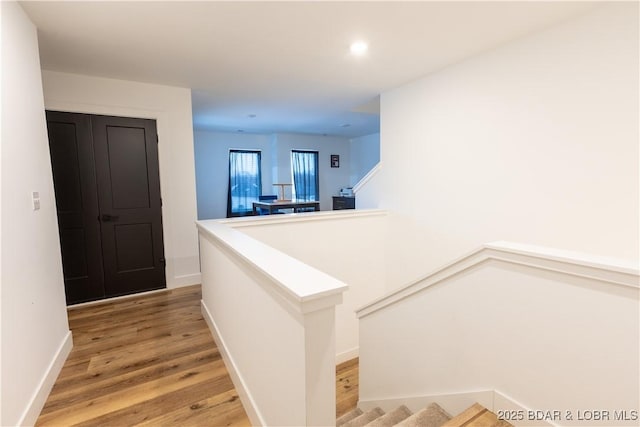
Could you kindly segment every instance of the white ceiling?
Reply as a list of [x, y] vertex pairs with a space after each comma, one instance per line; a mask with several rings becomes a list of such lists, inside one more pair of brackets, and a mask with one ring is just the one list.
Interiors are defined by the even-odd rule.
[[[48, 2], [22, 2], [22, 6], [39, 29], [41, 62], [44, 69], [192, 88], [194, 127], [198, 129], [255, 132], [293, 132], [356, 136], [377, 132], [380, 118], [374, 113], [379, 94], [471, 56], [593, 8], [596, 3], [574, 2], [398, 2], [301, 2], [211, 2]], [[358, 38], [369, 42], [369, 52], [364, 58], [349, 56], [349, 44]]]

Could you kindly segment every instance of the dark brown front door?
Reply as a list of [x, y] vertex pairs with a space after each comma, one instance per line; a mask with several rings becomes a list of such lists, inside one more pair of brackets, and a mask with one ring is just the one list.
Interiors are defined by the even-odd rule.
[[[51, 153], [59, 221], [66, 291], [68, 304], [165, 287], [164, 259], [156, 126], [153, 120], [52, 112], [47, 112]], [[68, 215], [66, 206], [69, 193], [80, 200], [74, 204], [74, 218], [82, 218], [81, 227], [76, 220], [72, 234], [62, 225]], [[74, 168], [78, 170], [74, 180], [67, 177]], [[75, 277], [85, 277], [81, 281]]]
[[91, 140], [91, 125], [89, 116], [80, 114], [47, 112], [47, 120], [50, 150], [55, 190], [59, 231], [67, 302], [72, 303], [98, 299], [105, 297], [100, 230], [100, 224], [97, 220], [99, 212], [93, 151]]

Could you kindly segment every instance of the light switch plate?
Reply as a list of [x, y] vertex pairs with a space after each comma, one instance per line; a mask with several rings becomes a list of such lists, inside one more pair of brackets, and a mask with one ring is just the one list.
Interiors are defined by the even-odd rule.
[[34, 211], [39, 210], [40, 210], [40, 199], [39, 192], [32, 192], [32, 206]]

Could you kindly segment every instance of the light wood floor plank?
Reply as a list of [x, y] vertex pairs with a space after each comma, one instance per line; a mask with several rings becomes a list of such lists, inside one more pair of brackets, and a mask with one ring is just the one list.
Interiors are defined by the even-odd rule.
[[71, 382], [57, 389], [56, 393], [51, 395], [46, 410], [51, 411], [68, 406], [78, 401], [96, 398], [103, 394], [117, 391], [140, 384], [153, 377], [158, 377], [188, 370], [206, 363], [220, 360], [220, 356], [216, 348], [211, 348], [182, 357], [166, 361], [166, 362], [123, 374], [105, 377], [95, 382], [96, 375], [88, 374], [76, 378]]
[[68, 405], [61, 409], [42, 416], [42, 421], [45, 426], [51, 420], [56, 418], [58, 425], [73, 425], [90, 420], [105, 413], [116, 411], [137, 404], [142, 403], [162, 395], [186, 389], [196, 384], [224, 375], [226, 371], [221, 359], [218, 363], [213, 362], [188, 371], [166, 376], [120, 390], [106, 393], [92, 399], [87, 399]]
[[163, 421], [180, 420], [183, 425], [202, 424], [204, 414], [222, 425], [249, 425], [248, 419], [205, 322], [200, 313], [200, 286], [185, 288], [69, 309], [69, 323], [74, 335], [74, 347], [50, 395], [36, 425], [70, 426], [75, 425], [132, 425], [155, 419], [160, 425]]
[[339, 417], [356, 408], [358, 402], [359, 394], [358, 388], [359, 384], [359, 358], [355, 358], [337, 366], [336, 371], [336, 417]]
[[[138, 404], [131, 405], [120, 410], [107, 413], [93, 419], [90, 422], [78, 424], [81, 426], [127, 426], [138, 425], [152, 419], [173, 413], [183, 411], [196, 405], [203, 397], [208, 395], [213, 396], [227, 392], [231, 390], [235, 391], [229, 377], [220, 377], [212, 380], [203, 382], [194, 386], [189, 389], [189, 393], [180, 392], [165, 394]], [[238, 399], [236, 402], [240, 410], [244, 411]], [[238, 417], [248, 424], [249, 420], [245, 417]], [[208, 426], [215, 426], [215, 424], [205, 424]]]
[[[184, 407], [179, 410], [164, 414], [159, 417], [149, 419], [139, 424], [141, 426], [161, 426], [166, 425], [170, 426], [199, 425], [226, 425], [235, 418], [228, 415], [237, 411], [237, 406], [235, 403], [239, 398], [234, 389], [228, 391], [202, 400], [188, 407]], [[215, 419], [221, 420], [215, 423]]]
[[[73, 332], [74, 346], [55, 384], [36, 425], [41, 426], [126, 426], [137, 425], [162, 426], [250, 426], [249, 420], [200, 311], [201, 286], [191, 286], [183, 288], [79, 307], [73, 307], [68, 310], [70, 327]], [[358, 399], [358, 358], [336, 366], [336, 414], [341, 415], [356, 407]]]

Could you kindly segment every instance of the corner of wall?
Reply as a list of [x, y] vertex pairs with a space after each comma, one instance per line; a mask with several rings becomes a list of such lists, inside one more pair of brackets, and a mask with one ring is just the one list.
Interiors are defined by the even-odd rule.
[[19, 425], [34, 425], [43, 408], [45, 403], [66, 360], [72, 349], [73, 345], [72, 332], [68, 331], [61, 343], [52, 360], [41, 380], [18, 424]]
[[[2, 23], [1, 27], [2, 57], [2, 241], [2, 346], [2, 426], [34, 422], [72, 345], [65, 304], [63, 277], [53, 184], [44, 108], [41, 71], [36, 28], [18, 2], [1, 3]], [[30, 204], [33, 191], [40, 192], [40, 208], [35, 210]]]

